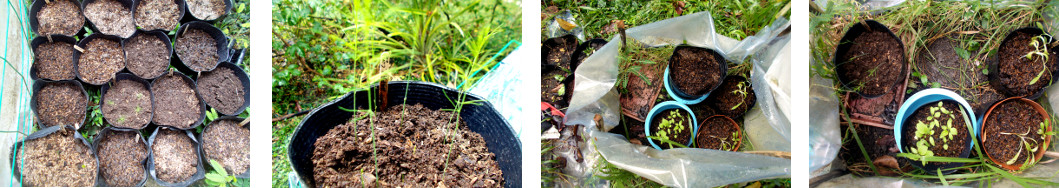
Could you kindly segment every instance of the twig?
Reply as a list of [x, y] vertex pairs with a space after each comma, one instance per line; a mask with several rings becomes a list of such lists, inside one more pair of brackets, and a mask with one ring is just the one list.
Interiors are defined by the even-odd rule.
[[849, 118], [849, 121], [854, 123], [866, 125], [875, 127], [882, 128], [886, 129], [893, 130], [893, 127], [889, 125], [887, 125], [880, 123], [868, 121], [865, 121], [853, 118]]
[[280, 121], [293, 117], [302, 115], [306, 114], [311, 111], [309, 110], [304, 110], [306, 111], [302, 111], [284, 115], [279, 117], [275, 118], [272, 119], [272, 122]]

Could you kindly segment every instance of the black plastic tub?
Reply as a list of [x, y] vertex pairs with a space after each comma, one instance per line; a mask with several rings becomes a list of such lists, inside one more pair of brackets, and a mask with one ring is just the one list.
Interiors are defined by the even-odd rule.
[[[718, 69], [721, 69], [721, 75], [717, 84], [711, 88], [705, 93], [701, 95], [692, 95], [680, 89], [680, 88], [672, 78], [671, 74], [676, 74], [668, 69], [675, 68], [681, 68], [670, 65], [666, 67], [666, 73], [664, 76], [665, 81], [671, 84], [667, 90], [672, 92], [676, 97], [680, 97], [676, 100], [686, 104], [695, 104], [704, 100], [705, 98], [722, 85], [727, 76], [728, 66], [727, 60], [723, 55], [712, 49], [699, 47], [682, 45], [683, 46], [677, 46], [668, 60], [669, 62], [673, 62], [676, 57], [678, 51], [687, 50], [697, 54], [701, 54], [705, 53], [714, 57], [715, 60], [720, 61]], [[698, 101], [696, 102], [685, 102], [687, 101]]]
[[[159, 30], [149, 31], [138, 30], [131, 36], [121, 41], [121, 45], [123, 49], [127, 47], [127, 43], [133, 38], [137, 37], [139, 35], [149, 35], [156, 38], [160, 40], [165, 44], [168, 49], [169, 58], [170, 58], [170, 63], [174, 58], [174, 46], [169, 37], [166, 33]], [[129, 69], [129, 64], [132, 62], [126, 59], [125, 64], [126, 70], [132, 73], [141, 78], [151, 80], [160, 77], [162, 74], [157, 75], [152, 77], [148, 76], [141, 75]], [[168, 67], [162, 69], [163, 73]], [[128, 54], [128, 50], [125, 50], [125, 54]], [[168, 66], [169, 62], [166, 62]]]
[[[106, 139], [108, 135], [112, 134], [112, 132], [128, 132], [136, 134], [145, 147], [147, 155], [142, 159], [139, 162], [144, 169], [144, 177], [140, 182], [136, 184], [136, 187], [142, 187], [145, 185], [146, 181], [150, 175], [149, 174], [147, 169], [147, 165], [148, 159], [151, 155], [151, 150], [146, 141], [138, 130], [134, 130], [122, 129], [115, 127], [105, 127], [97, 133], [97, 135], [93, 141], [92, 146], [92, 152], [96, 154], [98, 159], [99, 154], [100, 140]], [[96, 185], [103, 187], [110, 187], [114, 185], [108, 185], [104, 179], [103, 170], [101, 166], [98, 173]]]
[[[230, 58], [230, 53], [228, 45], [229, 43], [229, 39], [221, 30], [206, 22], [198, 21], [192, 21], [194, 22], [183, 23], [179, 28], [173, 40], [174, 55], [176, 56], [175, 61], [179, 61], [179, 63], [170, 63], [177, 69], [189, 74], [200, 72], [210, 71], [216, 68], [216, 66]], [[190, 29], [200, 30], [211, 36], [215, 41], [218, 56], [217, 63], [218, 64], [211, 67], [207, 67], [203, 70], [195, 70], [185, 64], [176, 46], [179, 42], [179, 39]]]
[[[189, 77], [177, 71], [171, 71], [164, 74], [177, 74], [190, 89], [195, 90], [195, 96], [199, 101], [199, 111], [200, 115], [197, 121], [192, 123], [190, 127], [184, 130], [189, 130], [194, 129], [201, 125], [204, 120], [206, 116], [206, 105], [201, 97], [198, 93], [195, 81]], [[156, 104], [157, 100], [154, 96], [155, 92], [152, 88], [156, 86], [159, 79], [155, 79], [151, 81], [152, 91], [151, 89], [152, 97], [152, 105], [153, 109], [152, 113], [158, 113], [159, 106]], [[172, 128], [177, 128], [173, 125], [161, 124], [156, 122], [153, 118], [157, 116], [152, 115], [152, 119], [151, 123], [160, 126], [166, 126]]]
[[201, 21], [212, 22], [218, 20], [223, 20], [226, 16], [230, 14], [234, 4], [232, 0], [223, 0], [225, 4], [225, 10], [223, 14], [214, 19], [202, 19], [190, 11], [190, 5], [184, 4], [187, 6], [182, 7], [184, 10], [185, 14], [180, 21], [180, 23], [182, 23], [194, 21]]
[[[116, 74], [125, 70], [125, 61], [128, 57], [124, 54], [124, 46], [122, 42], [123, 39], [120, 37], [112, 35], [105, 35], [101, 33], [94, 33], [77, 42], [76, 46], [83, 49], [87, 51], [88, 50], [86, 46], [93, 40], [109, 40], [118, 43], [119, 47], [122, 51], [122, 58], [121, 69], [112, 74]], [[84, 53], [75, 49], [74, 54], [74, 62], [77, 67], [78, 72], [76, 77], [83, 82], [92, 85], [101, 85], [106, 83], [113, 78], [109, 79], [106, 81], [96, 83], [88, 81], [81, 77], [80, 70], [80, 57]]]
[[[236, 65], [228, 62], [223, 62], [217, 66], [220, 67], [224, 67], [232, 70], [235, 75], [240, 81], [242, 85], [243, 95], [244, 102], [238, 110], [231, 114], [225, 113], [219, 111], [217, 112], [221, 114], [234, 116], [242, 113], [248, 107], [250, 102], [249, 87], [250, 82], [248, 76], [244, 70]], [[203, 90], [199, 88], [197, 82], [199, 78], [197, 76], [196, 81], [196, 90], [200, 92]], [[212, 71], [218, 70], [216, 68]], [[208, 105], [213, 106], [207, 103]]]
[[[168, 127], [159, 126], [152, 133], [148, 140], [148, 150], [152, 150], [151, 154], [149, 155], [147, 165], [150, 176], [159, 186], [174, 187], [187, 187], [196, 182], [204, 178], [205, 170], [203, 164], [201, 149], [201, 144], [190, 130], [181, 130]], [[157, 173], [155, 169], [154, 161], [156, 156], [151, 148], [153, 145], [156, 137], [160, 130], [167, 129], [170, 131], [180, 131], [185, 133], [193, 142], [195, 146], [194, 150], [198, 161], [197, 170], [191, 177], [181, 182], [168, 182], [158, 179]]]
[[[368, 89], [351, 92], [310, 112], [295, 130], [288, 147], [288, 157], [301, 182], [310, 187], [315, 187], [312, 158], [315, 141], [337, 125], [344, 124], [353, 116], [353, 112], [345, 111], [339, 108], [354, 109], [367, 109], [369, 101], [369, 95], [375, 96], [380, 86], [376, 85]], [[465, 105], [460, 114], [470, 130], [480, 134], [484, 139], [490, 152], [494, 153], [497, 161], [503, 174], [505, 187], [521, 187], [521, 174], [522, 168], [521, 145], [510, 126], [489, 102], [482, 102], [478, 105]], [[398, 81], [388, 83], [387, 103], [392, 105], [401, 104], [421, 104], [425, 107], [432, 109], [453, 108], [446, 96], [455, 97], [465, 93], [433, 83], [425, 82], [419, 82]], [[466, 101], [481, 100], [482, 98], [473, 94], [466, 94]]]
[[[78, 41], [72, 37], [61, 35], [51, 35], [51, 42], [57, 42], [68, 43], [72, 46], [77, 44]], [[49, 39], [46, 37], [38, 36], [31, 41], [30, 46], [36, 54], [36, 50], [39, 46], [49, 42]], [[38, 66], [37, 68], [37, 63], [38, 61], [34, 55], [34, 62], [31, 66], [30, 73], [30, 78], [34, 80], [42, 79], [38, 76], [40, 71]], [[76, 63], [74, 63], [74, 77], [70, 79], [63, 79], [66, 80], [77, 80], [77, 68]], [[70, 57], [72, 62], [76, 62], [76, 57], [72, 53]], [[57, 80], [43, 79], [44, 80], [53, 81]], [[71, 49], [75, 51], [74, 54], [78, 53], [75, 49]]]
[[[39, 31], [40, 24], [37, 16], [38, 12], [42, 9], [46, 2], [47, 1], [41, 0], [34, 0], [27, 15], [31, 29], [37, 36], [43, 36]], [[80, 8], [81, 2], [78, 0], [64, 0], [72, 2], [77, 5], [81, 12], [80, 17], [82, 19], [82, 23], [79, 27], [78, 31], [71, 35], [62, 34], [60, 35], [71, 37], [80, 35], [85, 32], [84, 27], [86, 24], [87, 20], [84, 16], [84, 10]]]
[[[134, 23], [133, 22], [133, 26], [135, 30], [135, 17], [134, 19], [135, 11], [135, 6], [132, 6], [135, 4], [133, 0], [114, 0], [121, 4], [124, 8], [128, 9], [130, 13], [130, 17]], [[84, 16], [87, 24], [84, 24], [94, 31], [105, 34], [109, 35], [113, 35], [126, 38], [130, 36], [121, 36], [116, 33], [103, 33], [91, 20]], [[82, 15], [86, 15], [87, 6], [97, 1], [98, 0], [82, 0], [80, 7], [82, 11]]]
[[[18, 158], [18, 152], [21, 148], [24, 142], [44, 137], [63, 129], [68, 129], [74, 132], [74, 137], [88, 147], [92, 156], [96, 160], [97, 174], [97, 179], [94, 184], [99, 187], [98, 175], [99, 163], [98, 156], [92, 149], [91, 151], [92, 145], [73, 127], [68, 125], [66, 126], [54, 126], [41, 129], [29, 135], [23, 140], [16, 142], [11, 149], [11, 158], [14, 159]], [[20, 182], [22, 187], [36, 187], [41, 185], [36, 185], [28, 184], [22, 180], [21, 167], [15, 160], [11, 160], [11, 166], [13, 170], [13, 180]], [[21, 159], [24, 160], [32, 160], [30, 159]]]
[[[121, 80], [130, 80], [142, 84], [148, 92], [149, 98], [151, 101], [151, 112], [148, 117], [148, 122], [133, 130], [139, 130], [145, 128], [149, 124], [150, 124], [154, 114], [154, 96], [152, 91], [151, 93], [151, 83], [130, 73], [118, 73], [112, 81], [107, 84], [102, 85], [100, 89], [99, 96], [100, 97], [99, 101], [106, 101], [105, 97], [109, 90], [111, 86]], [[126, 129], [128, 128], [114, 127], [115, 123], [110, 119], [109, 119], [104, 116], [104, 118], [108, 124], [115, 128], [120, 129]], [[104, 102], [100, 102], [100, 109], [102, 109], [101, 106], [107, 104]]]
[[[903, 80], [904, 75], [908, 75], [908, 64], [903, 43], [900, 38], [895, 35], [887, 26], [873, 20], [867, 20], [860, 24], [853, 24], [846, 32], [837, 45], [833, 56], [832, 65], [837, 67], [842, 63], [846, 62], [846, 60], [840, 60], [839, 55], [847, 53], [853, 44], [853, 40], [859, 37], [870, 29], [864, 26], [866, 25], [873, 31], [884, 31], [898, 43], [900, 47], [900, 59], [902, 62], [904, 67], [900, 67], [902, 79], [900, 78], [892, 84], [896, 85], [906, 83]], [[838, 76], [836, 76], [842, 87], [851, 90], [856, 87], [855, 83], [851, 83], [853, 78], [847, 78], [841, 73], [837, 73]], [[886, 94], [867, 94], [860, 91], [856, 91], [857, 94], [865, 98], [875, 98]], [[893, 92], [904, 92], [902, 91], [890, 91]]]
[[[990, 84], [1002, 93], [1009, 97], [1018, 97], [1011, 88], [1001, 83], [998, 68], [1000, 59], [999, 54], [994, 56], [996, 60], [989, 62], [989, 74]], [[1008, 42], [1013, 38], [1015, 33], [1025, 33], [1033, 35], [1038, 35], [1045, 34], [1048, 38], [1049, 44], [1056, 42], [1057, 40], [1046, 32], [1037, 27], [1026, 27], [1024, 28], [1016, 29], [1006, 36], [998, 48], [997, 51], [1001, 48], [1005, 47]], [[1048, 84], [1030, 95], [1022, 96], [1023, 97], [1031, 100], [1035, 100], [1041, 96], [1047, 88], [1049, 88], [1052, 84]], [[1059, 69], [1055, 69], [1050, 71], [1052, 82], [1056, 82], [1059, 77]], [[1050, 57], [1056, 57], [1059, 47], [1049, 49]], [[1050, 63], [1054, 65], [1059, 62], [1056, 58], [1050, 58]]]
[[[89, 96], [83, 85], [80, 82], [72, 80], [56, 81], [35, 80], [33, 83], [33, 95], [31, 99], [31, 109], [38, 120], [36, 124], [38, 129], [44, 130], [48, 127], [53, 127], [57, 125], [48, 125], [43, 122], [39, 120], [39, 107], [38, 102], [37, 95], [42, 88], [47, 85], [52, 84], [71, 84], [75, 85], [81, 89], [82, 93], [85, 98], [85, 110], [87, 110], [89, 100]], [[70, 125], [76, 130], [83, 126], [85, 121], [85, 117], [82, 117], [78, 125]]]
[[[173, 1], [178, 7], [179, 15], [177, 19], [177, 24], [182, 23], [181, 20], [185, 17], [187, 9], [186, 8], [186, 1], [184, 0], [173, 0]], [[140, 5], [138, 4], [144, 0], [134, 0], [132, 5], [133, 9], [134, 10]], [[167, 33], [172, 30], [159, 29], [149, 30], [151, 31], [164, 31], [164, 33]], [[140, 20], [137, 16], [135, 11], [134, 11], [133, 12], [133, 19], [136, 20]], [[138, 25], [136, 25], [137, 28], [142, 28]]]
[[[213, 126], [213, 122], [224, 120], [233, 120], [237, 122], [241, 122], [245, 120], [245, 118], [241, 118], [236, 116], [223, 116], [216, 119], [208, 125], [203, 128], [202, 133], [204, 133]], [[246, 171], [237, 173], [233, 172], [228, 172], [229, 174], [234, 176], [238, 178], [250, 178], [250, 170], [249, 168]], [[201, 155], [204, 163], [209, 163], [210, 158], [205, 154], [205, 150], [204, 146], [198, 148]], [[204, 144], [206, 142], [203, 134], [198, 134], [198, 140]], [[249, 124], [248, 124], [242, 126], [250, 130]]]

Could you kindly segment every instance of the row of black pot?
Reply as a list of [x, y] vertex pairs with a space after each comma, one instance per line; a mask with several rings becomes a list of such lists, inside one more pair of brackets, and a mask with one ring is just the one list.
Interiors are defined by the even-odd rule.
[[[192, 130], [177, 130], [162, 126], [156, 128], [145, 142], [139, 130], [124, 129], [112, 127], [107, 127], [99, 131], [91, 144], [72, 126], [66, 126], [54, 126], [38, 130], [24, 139], [18, 142], [13, 145], [11, 157], [17, 158], [18, 149], [20, 149], [24, 142], [30, 141], [50, 135], [62, 129], [72, 130], [74, 133], [74, 138], [85, 144], [86, 147], [91, 148], [91, 155], [96, 161], [96, 176], [95, 186], [105, 187], [114, 185], [107, 185], [102, 172], [104, 171], [99, 164], [100, 160], [98, 154], [101, 140], [105, 140], [113, 132], [129, 132], [134, 133], [139, 137], [141, 142], [146, 149], [147, 154], [143, 159], [137, 160], [143, 165], [145, 174], [136, 186], [140, 187], [145, 185], [148, 175], [160, 186], [177, 187], [186, 187], [204, 178], [205, 170], [204, 163], [208, 162], [205, 156], [202, 146], [202, 142], [203, 137], [200, 133], [197, 137]], [[194, 174], [183, 181], [179, 182], [167, 182], [159, 179], [155, 167], [154, 162], [155, 156], [151, 147], [154, 143], [155, 139], [161, 129], [166, 129], [170, 131], [182, 131], [191, 139], [195, 146], [195, 150], [198, 163]], [[23, 186], [29, 187], [34, 186], [49, 186], [47, 185], [32, 185], [22, 181], [21, 166], [15, 164], [13, 159], [11, 165], [14, 170], [14, 177], [20, 180]], [[241, 122], [245, 119], [232, 116], [225, 116], [217, 119], [213, 122], [228, 120]], [[250, 173], [249, 170], [233, 175], [240, 178], [248, 178]], [[211, 125], [204, 128], [203, 132], [211, 128], [213, 123]], [[31, 159], [16, 159], [24, 162]], [[243, 126], [249, 129], [249, 124]]]
[[[172, 0], [177, 5], [179, 10], [178, 22], [183, 23], [198, 21], [214, 22], [212, 21], [220, 20], [230, 13], [233, 6], [232, 0], [223, 0], [225, 4], [225, 10], [223, 15], [213, 19], [201, 19], [199, 15], [192, 14], [185, 0]], [[32, 31], [38, 35], [41, 35], [38, 30], [40, 26], [37, 16], [46, 3], [48, 3], [52, 0], [35, 0], [31, 5], [28, 18]], [[79, 5], [80, 18], [88, 22], [88, 26], [94, 30], [99, 31], [95, 25], [91, 23], [90, 19], [85, 19], [84, 12], [88, 4], [95, 2], [97, 0], [55, 0], [58, 1], [69, 1]], [[141, 0], [117, 0], [123, 7], [129, 10], [133, 17], [133, 23], [137, 18], [135, 11]], [[86, 31], [84, 30], [80, 30], [72, 35], [62, 35], [64, 36], [73, 37]], [[152, 31], [163, 31], [167, 32], [171, 30], [158, 29]], [[78, 27], [83, 29], [83, 25]], [[186, 14], [192, 16], [185, 16]], [[182, 26], [178, 28], [184, 28]]]
[[[159, 31], [147, 31], [137, 30], [131, 37], [124, 39], [117, 36], [94, 33], [78, 41], [73, 37], [58, 35], [52, 35], [49, 37], [39, 36], [32, 40], [30, 44], [35, 53], [40, 45], [52, 42], [58, 42], [70, 44], [82, 49], [85, 49], [89, 42], [96, 40], [110, 40], [120, 44], [124, 61], [123, 69], [118, 72], [126, 70], [129, 66], [125, 50], [125, 44], [138, 35], [148, 35], [157, 38], [166, 44], [170, 60], [169, 64], [186, 73], [193, 73], [211, 71], [223, 62], [229, 62], [240, 61], [242, 57], [235, 57], [234, 53], [228, 48], [229, 42], [229, 38], [219, 29], [205, 22], [196, 21], [183, 24], [181, 28], [171, 40], [166, 33]], [[195, 70], [191, 68], [182, 61], [179, 53], [175, 52], [174, 42], [182, 36], [189, 29], [200, 30], [208, 34], [215, 40], [218, 58], [218, 62], [205, 70]], [[84, 53], [79, 50], [73, 50], [72, 61], [74, 64], [74, 70], [77, 79], [93, 85], [100, 85], [105, 83], [93, 83], [82, 78], [78, 70], [79, 66], [80, 56]], [[40, 72], [39, 68], [35, 62], [31, 67], [30, 74], [32, 79], [39, 79], [38, 73]], [[143, 75], [136, 75], [146, 79], [153, 79], [159, 76], [147, 77]]]

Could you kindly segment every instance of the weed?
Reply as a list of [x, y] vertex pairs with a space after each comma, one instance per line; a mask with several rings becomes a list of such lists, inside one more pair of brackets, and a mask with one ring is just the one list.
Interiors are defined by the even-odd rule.
[[212, 169], [211, 171], [205, 174], [205, 178], [204, 183], [209, 186], [216, 187], [227, 187], [231, 186], [238, 187], [249, 187], [249, 181], [244, 180], [242, 181], [238, 178], [233, 175], [230, 175], [223, 167], [220, 163], [210, 158], [209, 163]]
[[1037, 76], [1030, 81], [1027, 85], [1031, 85], [1036, 83], [1048, 70], [1047, 62], [1049, 62], [1049, 51], [1047, 46], [1049, 37], [1047, 34], [1043, 34], [1037, 36], [1033, 38], [1029, 44], [1030, 46], [1034, 47], [1035, 50], [1028, 52], [1024, 57], [1031, 60], [1034, 60], [1034, 56], [1039, 57], [1042, 67]]

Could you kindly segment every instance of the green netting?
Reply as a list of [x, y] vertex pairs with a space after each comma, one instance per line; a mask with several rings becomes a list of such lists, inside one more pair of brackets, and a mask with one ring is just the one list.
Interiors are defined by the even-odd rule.
[[8, 182], [5, 186], [19, 186], [18, 178], [13, 177], [14, 172], [10, 165], [15, 163], [11, 156], [11, 147], [7, 147], [24, 138], [24, 135], [18, 133], [30, 133], [33, 123], [32, 113], [29, 107], [31, 95], [29, 88], [32, 81], [26, 76], [32, 64], [32, 51], [29, 45], [29, 40], [32, 35], [28, 25], [27, 13], [29, 8], [29, 2], [23, 1], [7, 1], [0, 10], [0, 27], [3, 34], [0, 38], [0, 42], [3, 46], [3, 52], [0, 56], [4, 62], [4, 66], [0, 72], [0, 105], [0, 131], [4, 132], [0, 137], [0, 154], [8, 161], [0, 165], [1, 170], [11, 175], [0, 177], [0, 181]]

